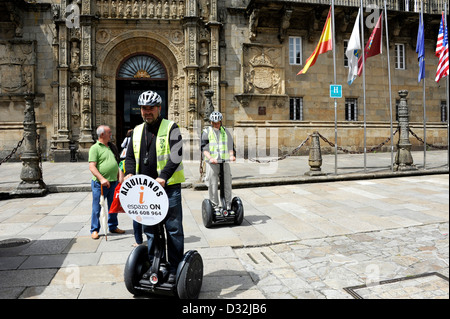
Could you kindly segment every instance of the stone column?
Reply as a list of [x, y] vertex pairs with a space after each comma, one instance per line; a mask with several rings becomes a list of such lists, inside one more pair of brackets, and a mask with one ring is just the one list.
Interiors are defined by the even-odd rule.
[[408, 94], [408, 90], [402, 90], [398, 92], [400, 99], [400, 103], [398, 109], [398, 114], [399, 134], [399, 138], [397, 146], [397, 152], [395, 160], [394, 171], [401, 171], [416, 170], [417, 168], [413, 163], [413, 159], [410, 151], [412, 146], [409, 139], [409, 114], [407, 102], [406, 98]]
[[199, 70], [198, 59], [198, 24], [199, 20], [198, 13], [197, 1], [193, 0], [186, 0], [186, 13], [184, 19], [184, 27], [186, 36], [185, 41], [185, 45], [186, 63], [185, 70], [187, 78], [187, 86], [188, 94], [187, 92], [188, 106], [188, 118], [187, 123], [188, 127], [192, 129], [194, 122], [198, 117], [197, 101], [198, 93], [198, 74]]
[[310, 167], [310, 171], [306, 172], [305, 175], [310, 176], [314, 176], [325, 175], [321, 170], [322, 160], [320, 144], [319, 135], [317, 131], [315, 131], [311, 136], [312, 139], [311, 144], [309, 151], [309, 158], [308, 162]]
[[34, 102], [35, 94], [28, 94], [25, 96], [24, 127], [24, 151], [21, 157], [22, 163], [23, 164], [20, 176], [21, 181], [16, 190], [12, 192], [12, 196], [44, 196], [47, 192], [47, 188], [42, 178], [42, 173], [40, 165], [41, 158], [36, 144], [37, 140], [37, 128], [35, 119]]
[[220, 44], [220, 29], [222, 25], [218, 20], [218, 11], [217, 0], [209, 0], [210, 6], [210, 14], [209, 19], [208, 26], [210, 30], [210, 40], [211, 38], [210, 47], [209, 65], [208, 67], [210, 75], [210, 89], [217, 93], [213, 97], [213, 103], [217, 108], [218, 111], [222, 110], [220, 103], [220, 58], [219, 50]]

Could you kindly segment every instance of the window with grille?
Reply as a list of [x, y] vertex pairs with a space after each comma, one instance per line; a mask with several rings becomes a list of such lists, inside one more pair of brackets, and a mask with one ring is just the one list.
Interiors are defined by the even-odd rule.
[[290, 64], [293, 65], [301, 65], [302, 63], [302, 56], [301, 52], [302, 48], [302, 38], [300, 37], [290, 37], [289, 40], [289, 50]]
[[118, 74], [118, 78], [123, 78], [146, 79], [166, 79], [167, 77], [165, 69], [161, 63], [153, 57], [146, 55], [137, 55], [130, 58], [123, 63], [120, 68]]
[[345, 120], [348, 121], [357, 121], [358, 119], [358, 106], [357, 99], [355, 98], [346, 98], [345, 101]]
[[395, 68], [398, 69], [405, 69], [405, 45], [403, 44], [397, 44], [399, 43], [395, 44]]
[[441, 122], [447, 122], [447, 105], [445, 100], [441, 101], [440, 114], [441, 112]]
[[299, 121], [303, 120], [303, 98], [301, 97], [297, 98], [290, 98], [290, 120], [299, 120]]
[[398, 113], [400, 102], [400, 100], [398, 99], [396, 99], [395, 108], [395, 120], [397, 121], [399, 120]]
[[349, 40], [344, 40], [344, 67], [347, 67], [345, 68], [349, 67], [348, 62], [348, 58], [346, 54], [347, 49]]

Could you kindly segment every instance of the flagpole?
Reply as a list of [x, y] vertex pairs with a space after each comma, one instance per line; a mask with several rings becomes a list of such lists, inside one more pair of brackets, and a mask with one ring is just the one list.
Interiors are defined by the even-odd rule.
[[[336, 51], [335, 46], [336, 48], [335, 35], [335, 21], [334, 4], [334, 0], [332, 0], [332, 31], [333, 51], [333, 55], [334, 75], [334, 84], [336, 85], [337, 80], [336, 77]], [[334, 98], [334, 110], [335, 120], [334, 118], [335, 124], [335, 175], [337, 175], [337, 150], [338, 146], [337, 135], [337, 98]]]
[[[427, 142], [426, 135], [426, 94], [425, 92], [426, 88], [425, 81], [426, 83], [425, 76], [423, 78], [423, 115], [424, 135], [424, 162], [423, 167], [425, 171], [426, 167], [426, 140]], [[421, 23], [424, 24], [423, 15], [423, 0], [421, 2], [421, 14], [420, 12], [421, 18]], [[424, 58], [424, 68], [425, 66], [425, 56]]]
[[364, 33], [364, 23], [363, 4], [363, 0], [360, 1], [361, 11], [361, 30], [362, 52], [363, 74], [363, 105], [364, 127], [364, 172], [366, 172], [366, 95], [365, 74], [365, 54]]
[[394, 171], [394, 151], [393, 130], [393, 119], [392, 98], [391, 76], [390, 68], [391, 70], [390, 62], [389, 41], [388, 26], [387, 7], [386, 0], [384, 0], [385, 21], [386, 33], [387, 52], [388, 68], [388, 72], [389, 92], [389, 96], [390, 118], [390, 129], [391, 151], [391, 171]]
[[[449, 121], [450, 123], [449, 116], [449, 79], [450, 75], [449, 74], [446, 78], [446, 93], [447, 113], [447, 129], [448, 149], [448, 156], [447, 163], [448, 169], [450, 166], [450, 144], [449, 131], [450, 133], [449, 126]], [[444, 15], [445, 27], [447, 28], [447, 32], [448, 32], [448, 28], [447, 23], [448, 23], [447, 18], [447, 3], [445, 3], [444, 11]]]

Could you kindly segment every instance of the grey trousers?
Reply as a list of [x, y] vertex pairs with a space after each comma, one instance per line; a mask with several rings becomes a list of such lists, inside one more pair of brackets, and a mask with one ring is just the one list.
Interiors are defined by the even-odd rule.
[[[219, 182], [220, 164], [214, 164], [206, 163], [206, 185], [208, 186], [209, 194], [209, 198], [214, 206], [222, 206], [222, 204], [219, 200]], [[232, 191], [232, 178], [231, 171], [229, 163], [224, 163], [224, 172], [225, 198], [227, 206], [226, 209], [231, 209]]]

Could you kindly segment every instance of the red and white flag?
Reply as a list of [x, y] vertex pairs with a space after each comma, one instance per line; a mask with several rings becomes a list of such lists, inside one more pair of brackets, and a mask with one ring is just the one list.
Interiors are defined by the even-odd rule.
[[435, 81], [439, 82], [441, 78], [449, 75], [449, 64], [448, 41], [448, 36], [447, 27], [445, 23], [445, 19], [444, 12], [442, 12], [442, 17], [438, 37], [436, 48], [436, 56], [439, 57], [439, 61]]

